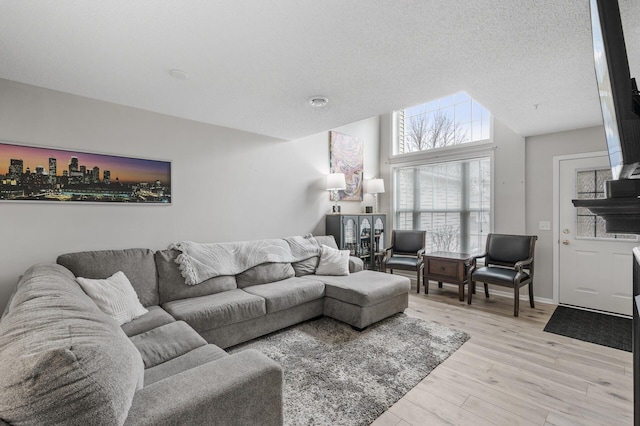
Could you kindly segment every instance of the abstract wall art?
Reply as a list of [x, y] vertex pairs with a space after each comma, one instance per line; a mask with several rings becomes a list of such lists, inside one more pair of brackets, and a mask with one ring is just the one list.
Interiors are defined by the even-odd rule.
[[344, 201], [363, 201], [363, 141], [358, 138], [334, 131], [330, 131], [330, 169], [331, 173], [345, 173], [346, 189], [338, 191], [339, 200]]

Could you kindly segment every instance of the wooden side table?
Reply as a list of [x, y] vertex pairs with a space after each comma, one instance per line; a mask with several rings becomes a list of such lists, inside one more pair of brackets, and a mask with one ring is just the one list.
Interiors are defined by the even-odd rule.
[[441, 289], [443, 282], [457, 284], [459, 288], [459, 300], [464, 302], [464, 287], [469, 281], [468, 273], [471, 259], [471, 255], [467, 253], [448, 252], [440, 251], [423, 255], [424, 266], [423, 273], [423, 281], [425, 289], [425, 294], [428, 294], [428, 286], [429, 280], [437, 281]]

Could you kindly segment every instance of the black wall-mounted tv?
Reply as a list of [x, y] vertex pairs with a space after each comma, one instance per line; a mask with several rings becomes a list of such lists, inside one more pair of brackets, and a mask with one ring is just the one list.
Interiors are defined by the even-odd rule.
[[[593, 45], [595, 68], [610, 163], [614, 181], [640, 178], [640, 98], [634, 79], [631, 78], [619, 8], [617, 0], [590, 0]], [[640, 189], [639, 182], [620, 182], [627, 190], [621, 192], [626, 196], [630, 196], [632, 191], [639, 195], [635, 189]], [[613, 185], [614, 192], [617, 185]]]

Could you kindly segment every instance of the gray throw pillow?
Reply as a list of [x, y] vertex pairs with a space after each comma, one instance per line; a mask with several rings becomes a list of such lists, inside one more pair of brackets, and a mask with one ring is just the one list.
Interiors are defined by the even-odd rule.
[[312, 256], [314, 257], [297, 262], [291, 264], [295, 272], [295, 276], [298, 277], [308, 275], [315, 274], [316, 269], [319, 260], [319, 256]]
[[316, 269], [316, 275], [327, 275], [342, 276], [349, 275], [349, 262], [350, 250], [338, 250], [325, 245], [323, 245], [319, 263]]

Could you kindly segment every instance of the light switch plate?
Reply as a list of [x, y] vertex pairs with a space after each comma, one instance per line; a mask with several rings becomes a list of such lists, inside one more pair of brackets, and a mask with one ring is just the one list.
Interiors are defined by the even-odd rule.
[[539, 224], [539, 230], [551, 230], [551, 226], [550, 221], [540, 221]]

